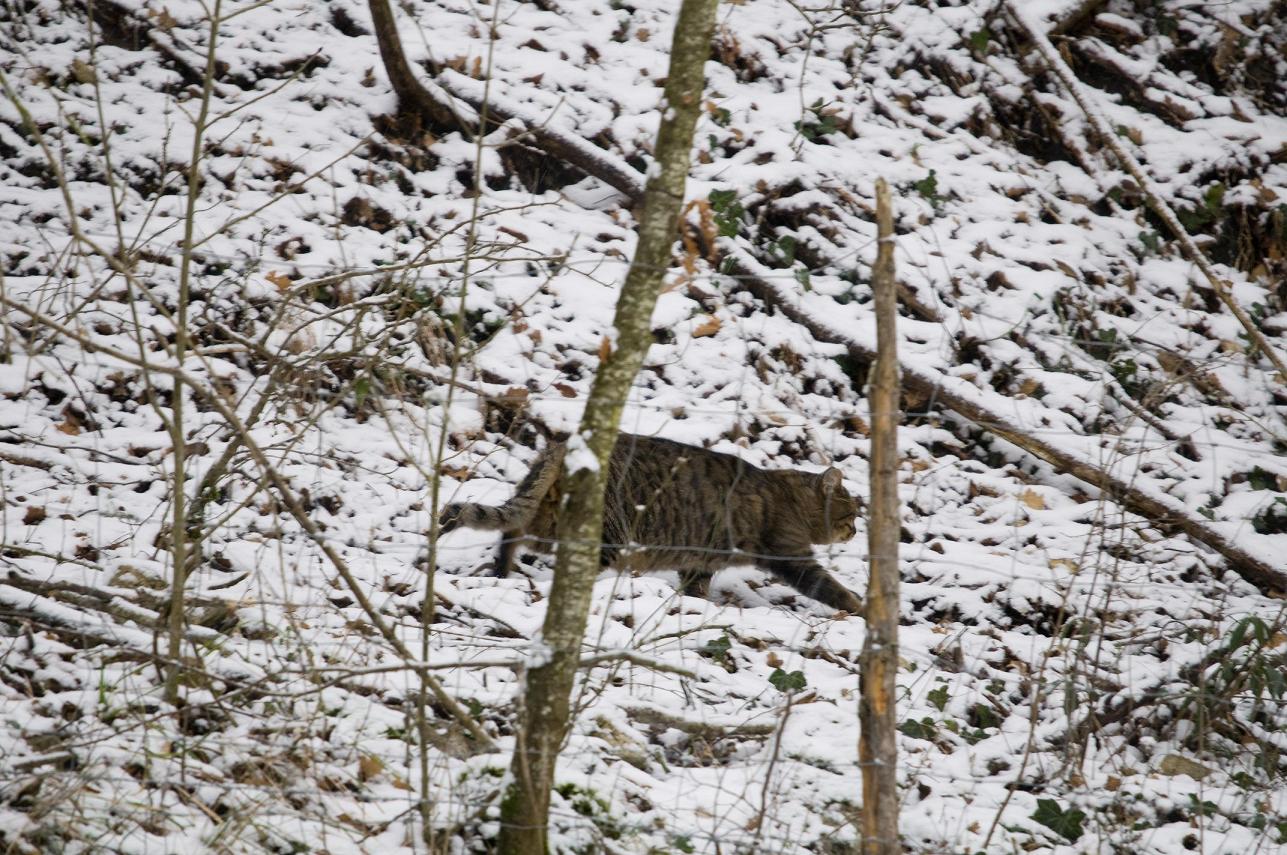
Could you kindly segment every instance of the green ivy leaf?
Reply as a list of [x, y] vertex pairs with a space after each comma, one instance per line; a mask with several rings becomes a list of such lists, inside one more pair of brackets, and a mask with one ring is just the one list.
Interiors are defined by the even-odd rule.
[[703, 647], [701, 652], [717, 660], [723, 660], [727, 655], [731, 647], [731, 639], [726, 635], [721, 635], [719, 638], [708, 641]]
[[708, 197], [708, 201], [714, 214], [714, 220], [720, 235], [727, 237], [735, 237], [740, 229], [741, 219], [744, 213], [744, 208], [737, 199], [735, 190], [712, 190]]
[[927, 698], [940, 712], [944, 711], [950, 696], [946, 685], [942, 685], [938, 688], [927, 693]]
[[789, 235], [784, 235], [777, 240], [774, 246], [777, 254], [782, 263], [786, 266], [790, 266], [795, 260], [797, 244], [795, 238]]
[[736, 190], [712, 190], [708, 197], [708, 201], [713, 211], [718, 212], [724, 212], [732, 204], [736, 202]]
[[936, 726], [931, 718], [927, 717], [918, 722], [913, 719], [907, 719], [899, 725], [898, 730], [909, 738], [933, 741], [936, 736]]
[[939, 198], [937, 190], [937, 182], [935, 170], [931, 169], [926, 177], [912, 183], [912, 188], [925, 198], [935, 204]]
[[990, 705], [979, 703], [972, 708], [970, 716], [971, 722], [976, 727], [984, 730], [997, 727], [1000, 723], [996, 713]]
[[1207, 189], [1204, 194], [1204, 200], [1209, 214], [1213, 217], [1218, 215], [1223, 206], [1223, 200], [1226, 190], [1225, 185], [1220, 182], [1216, 182]]
[[1253, 490], [1277, 490], [1277, 479], [1274, 473], [1269, 472], [1257, 466], [1249, 473], [1248, 480], [1250, 485]]
[[1287, 678], [1282, 671], [1274, 667], [1269, 667], [1265, 673], [1265, 686], [1269, 694], [1280, 702], [1287, 693]]
[[1083, 822], [1086, 814], [1074, 807], [1064, 811], [1054, 799], [1038, 799], [1038, 808], [1031, 818], [1037, 822], [1047, 827], [1070, 842], [1076, 842], [1083, 834]]
[[1277, 496], [1274, 501], [1264, 510], [1252, 518], [1253, 529], [1261, 534], [1274, 534], [1287, 532], [1287, 512], [1281, 509], [1287, 509], [1287, 500], [1282, 496]]
[[787, 692], [802, 690], [807, 686], [807, 681], [802, 671], [794, 671], [789, 674], [778, 668], [769, 676], [769, 682], [780, 691]]
[[1208, 800], [1199, 800], [1194, 794], [1189, 794], [1189, 807], [1192, 812], [1199, 816], [1207, 817], [1215, 815], [1218, 811], [1218, 806], [1214, 803]]

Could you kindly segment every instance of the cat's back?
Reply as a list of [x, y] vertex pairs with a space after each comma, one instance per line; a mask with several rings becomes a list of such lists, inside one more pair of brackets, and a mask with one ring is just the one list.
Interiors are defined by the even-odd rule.
[[610, 474], [614, 483], [609, 484], [609, 491], [625, 486], [632, 493], [638, 488], [666, 488], [667, 492], [683, 489], [700, 490], [704, 485], [715, 491], [726, 492], [736, 481], [748, 486], [767, 473], [737, 456], [667, 439], [629, 434], [620, 434], [611, 457]]
[[768, 473], [736, 456], [670, 440], [622, 434], [614, 448], [605, 505], [605, 539], [613, 543], [631, 543], [670, 548], [635, 557], [640, 566], [722, 566], [728, 563], [730, 550], [753, 551], [768, 511], [765, 477]]

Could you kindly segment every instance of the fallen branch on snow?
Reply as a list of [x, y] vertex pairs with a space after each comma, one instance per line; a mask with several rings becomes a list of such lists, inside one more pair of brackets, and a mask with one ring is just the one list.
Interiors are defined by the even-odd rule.
[[774, 721], [759, 723], [721, 723], [688, 719], [652, 707], [642, 706], [630, 706], [620, 708], [628, 717], [637, 722], [666, 726], [691, 735], [706, 738], [757, 737], [766, 737], [773, 734], [777, 726]]
[[[521, 126], [517, 134], [528, 138], [536, 148], [603, 182], [624, 194], [634, 203], [642, 201], [645, 177], [627, 163], [597, 146], [528, 114], [524, 107], [486, 90], [486, 83], [446, 70], [439, 81], [426, 84], [415, 75], [403, 52], [390, 0], [368, 0], [384, 66], [396, 93], [403, 104], [416, 110], [440, 127], [455, 127], [471, 135], [479, 132], [479, 117], [484, 115], [496, 123], [514, 122]], [[468, 105], [464, 110], [456, 98]]]
[[483, 83], [447, 69], [439, 82], [444, 88], [480, 111], [485, 107], [487, 114], [498, 120], [517, 122], [522, 125], [521, 135], [530, 137], [532, 143], [542, 151], [567, 163], [584, 173], [605, 183], [624, 194], [635, 204], [643, 199], [645, 177], [623, 160], [588, 141], [559, 129], [529, 114], [523, 106], [510, 101], [494, 92], [483, 93]]
[[[1234, 571], [1265, 594], [1287, 596], [1287, 576], [1270, 557], [1251, 553], [1205, 521], [1191, 515], [1187, 509], [1169, 496], [1123, 479], [1071, 451], [1037, 438], [1009, 421], [1000, 405], [1005, 400], [1000, 395], [975, 388], [962, 380], [947, 387], [948, 378], [903, 365], [902, 378], [905, 388], [939, 404], [1053, 466], [1057, 470], [1090, 484], [1130, 511], [1150, 519], [1162, 527], [1180, 531], [1225, 557]], [[808, 330], [817, 340], [846, 346], [851, 358], [866, 363], [875, 362], [875, 352], [821, 318], [815, 317], [802, 307], [796, 295], [774, 281], [764, 267], [728, 239], [721, 242], [731, 260], [742, 287]]]

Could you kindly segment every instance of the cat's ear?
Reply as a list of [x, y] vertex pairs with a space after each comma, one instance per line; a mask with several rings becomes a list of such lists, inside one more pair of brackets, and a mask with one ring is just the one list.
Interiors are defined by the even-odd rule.
[[843, 480], [842, 472], [837, 467], [832, 467], [821, 474], [821, 482], [823, 487], [829, 491], [836, 491], [841, 489]]

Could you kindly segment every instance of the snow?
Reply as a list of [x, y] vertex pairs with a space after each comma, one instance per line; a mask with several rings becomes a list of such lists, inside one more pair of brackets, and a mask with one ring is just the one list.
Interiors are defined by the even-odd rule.
[[[598, 466], [577, 429], [635, 243], [631, 196], [651, 173], [674, 2], [474, 3], [439, 0], [395, 4], [405, 48], [420, 78], [472, 119], [493, 10], [500, 16], [488, 93], [504, 117], [482, 146], [482, 196], [472, 197], [477, 144], [459, 133], [399, 124], [364, 3], [266, 4], [225, 23], [213, 113], [237, 112], [210, 131], [199, 193], [193, 316], [202, 336], [184, 368], [233, 406], [386, 623], [500, 745], [483, 754], [432, 708], [428, 770], [435, 826], [462, 853], [494, 835], [519, 678], [509, 663], [538, 664], [552, 563], [536, 557], [503, 580], [484, 573], [496, 536], [458, 531], [430, 545], [430, 521], [446, 501], [504, 502], [546, 441], [519, 413], [570, 439], [568, 471]], [[196, 395], [185, 410], [190, 500], [227, 450], [231, 456], [206, 514], [213, 528], [190, 583], [182, 712], [165, 701], [161, 660], [169, 591], [170, 382], [111, 357], [105, 347], [169, 365], [195, 90], [149, 46], [90, 44], [80, 7], [41, 0], [1, 14], [0, 68], [43, 130], [76, 198], [70, 215], [10, 101], [0, 101], [0, 295], [54, 317], [98, 346], [91, 350], [40, 330], [6, 307], [0, 355], [0, 840], [15, 850], [422, 852], [415, 816], [422, 781], [415, 717], [419, 681], [373, 627], [334, 567], [265, 486], [257, 465]], [[765, 468], [841, 467], [850, 490], [866, 493], [869, 411], [847, 344], [872, 347], [873, 179], [883, 175], [897, 193], [899, 279], [943, 320], [900, 314], [904, 370], [987, 410], [1208, 526], [1276, 567], [1283, 550], [1282, 388], [1191, 264], [1154, 231], [1064, 90], [1030, 76], [1010, 25], [989, 4], [861, 4], [824, 27], [799, 3], [724, 3], [688, 188], [690, 202], [729, 190], [746, 212], [718, 248], [769, 283], [779, 299], [833, 334], [827, 343], [748, 293], [744, 280], [680, 245], [652, 320], [656, 341], [624, 406], [622, 429], [727, 451]], [[1252, 648], [1220, 654], [1243, 617], [1279, 621], [1282, 603], [1242, 579], [1215, 553], [928, 400], [910, 400], [901, 433], [903, 602], [899, 682], [901, 828], [908, 851], [1184, 852], [1278, 851], [1287, 794], [1263, 765], [1282, 737], [1282, 699], [1238, 690], [1216, 728], [1196, 729], [1194, 668], [1211, 684]], [[676, 671], [608, 658], [581, 672], [576, 720], [558, 767], [552, 834], [561, 851], [838, 852], [856, 846], [858, 657], [865, 630], [747, 565], [717, 574], [709, 600], [677, 594], [678, 574], [599, 576], [584, 654], [628, 649]], [[1249, 240], [1287, 197], [1281, 86], [1219, 85], [1175, 59], [1184, 46], [1232, 44], [1274, 72], [1275, 19], [1267, 0], [1204, 7], [1166, 0], [1153, 13], [1112, 1], [1067, 45], [1133, 70], [1143, 99], [1103, 88], [1091, 94], [1173, 208], [1197, 212], [1217, 180]], [[208, 38], [200, 2], [119, 4], [194, 68]], [[1219, 262], [1241, 305], [1282, 318], [1281, 257]], [[556, 135], [624, 182], [626, 193], [531, 153], [522, 129]], [[863, 532], [851, 542], [817, 547], [818, 560], [857, 593], [867, 582]], [[134, 245], [130, 282], [67, 240], [68, 215], [103, 248]], [[121, 220], [113, 216], [94, 88], [72, 72], [92, 59], [104, 99]], [[1040, 798], [1087, 814], [1076, 843], [1034, 820]], [[1143, 705], [1084, 744], [1067, 742], [1069, 729], [1130, 699]], [[1064, 19], [1077, 2], [1022, 4], [1036, 27]], [[1169, 753], [1214, 769], [1202, 782], [1159, 771]], [[802, 671], [808, 687], [788, 698], [769, 681], [775, 670]], [[819, 99], [837, 129], [804, 134]], [[1039, 107], [1080, 150], [1067, 152], [1036, 116]], [[1155, 111], [1169, 101], [1194, 117], [1173, 123]], [[1276, 636], [1259, 662], [1281, 663]], [[430, 584], [434, 622], [420, 624]]]
[[570, 436], [566, 443], [567, 451], [564, 461], [564, 469], [567, 474], [572, 475], [579, 471], [598, 472], [600, 468], [599, 461], [588, 444], [588, 438], [585, 434], [580, 433]]

